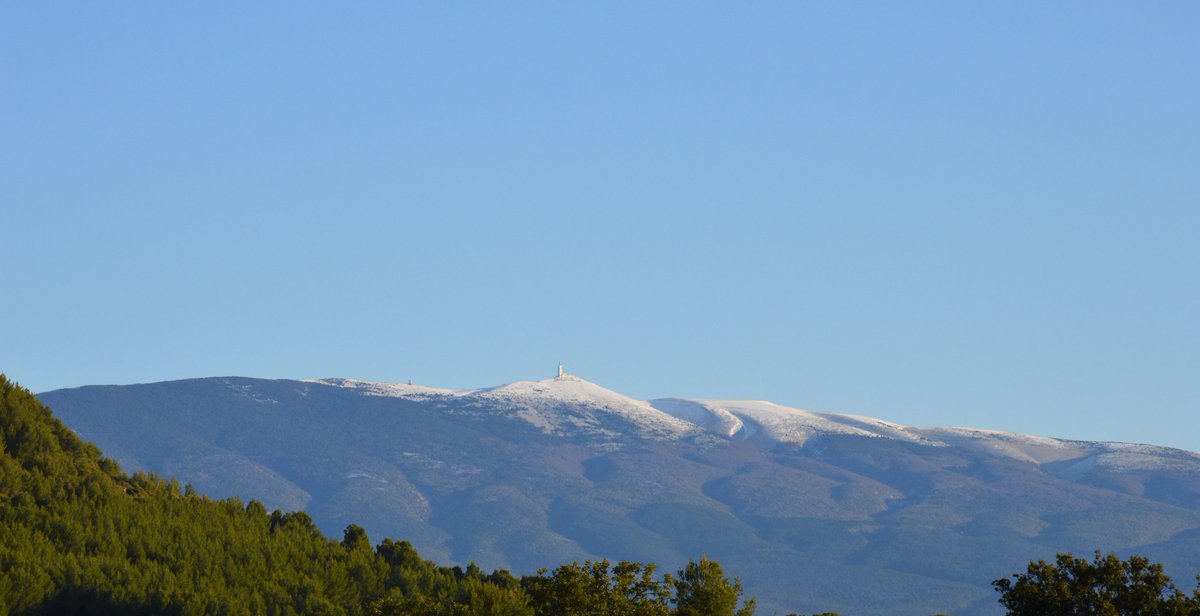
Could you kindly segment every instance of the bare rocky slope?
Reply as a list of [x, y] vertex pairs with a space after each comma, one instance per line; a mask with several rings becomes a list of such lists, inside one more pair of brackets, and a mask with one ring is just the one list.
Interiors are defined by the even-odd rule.
[[718, 560], [760, 598], [761, 614], [831, 610], [852, 614], [1000, 613], [988, 582], [1062, 550], [1137, 552], [1163, 562], [1183, 585], [1200, 569], [1200, 455], [1157, 446], [1073, 441], [965, 428], [914, 428], [867, 417], [816, 413], [760, 401], [635, 400], [573, 376], [467, 391], [339, 379], [312, 381], [211, 378], [126, 386], [91, 386], [39, 394], [63, 422], [131, 470], [145, 469], [177, 477], [211, 496], [262, 500], [269, 508], [304, 509], [331, 535], [353, 522], [365, 526], [373, 539], [405, 538], [434, 560], [508, 568], [521, 573], [567, 561], [600, 558], [652, 561], [670, 569], [703, 554]]

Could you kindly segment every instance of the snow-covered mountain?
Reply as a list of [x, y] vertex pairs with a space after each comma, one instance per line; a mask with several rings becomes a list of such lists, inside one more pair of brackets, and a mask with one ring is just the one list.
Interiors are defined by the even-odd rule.
[[810, 438], [833, 435], [842, 435], [889, 439], [940, 447], [955, 447], [1039, 464], [1076, 459], [1077, 464], [1061, 472], [1072, 473], [1097, 465], [1120, 470], [1183, 470], [1200, 473], [1200, 454], [1159, 446], [1127, 443], [1068, 440], [993, 430], [958, 427], [913, 427], [864, 416], [816, 412], [783, 406], [767, 401], [741, 401], [668, 398], [649, 401], [654, 408], [731, 439], [744, 440], [766, 449], [782, 445], [804, 445]]
[[652, 440], [694, 439], [705, 434], [747, 442], [765, 450], [787, 445], [801, 446], [814, 437], [837, 435], [888, 439], [938, 447], [955, 447], [1037, 463], [1074, 460], [1078, 463], [1061, 472], [1071, 474], [1096, 465], [1119, 469], [1140, 470], [1173, 469], [1200, 472], [1200, 454], [1153, 445], [1069, 440], [993, 430], [958, 427], [914, 427], [865, 416], [816, 412], [779, 405], [768, 401], [669, 398], [641, 402], [568, 373], [560, 377], [511, 383], [483, 389], [462, 390], [440, 389], [420, 385], [376, 382], [339, 378], [311, 380], [307, 382], [349, 389], [366, 396], [380, 396], [453, 405], [459, 413], [514, 418], [555, 436], [590, 436], [602, 440], [631, 436]]
[[508, 567], [519, 572], [585, 558], [652, 560], [669, 569], [701, 553], [717, 558], [757, 595], [765, 612], [837, 610], [854, 614], [997, 613], [990, 580], [1014, 572], [1030, 559], [1051, 557], [1058, 550], [1134, 550], [1166, 563], [1180, 580], [1200, 569], [1200, 454], [1149, 445], [1089, 442], [959, 427], [913, 427], [868, 417], [807, 411], [766, 402], [678, 398], [638, 401], [570, 374], [468, 391], [348, 379], [266, 380], [227, 377], [127, 386], [95, 386], [40, 394], [64, 422], [131, 470], [147, 469], [178, 477], [208, 494], [263, 500], [269, 507], [304, 508], [333, 536], [351, 521], [365, 526], [374, 538], [406, 538], [437, 561]]
[[573, 375], [565, 374], [559, 377], [535, 381], [520, 381], [489, 388], [473, 390], [446, 390], [421, 386], [371, 382], [345, 379], [321, 379], [308, 382], [346, 388], [371, 396], [385, 396], [417, 401], [430, 401], [454, 406], [457, 412], [479, 416], [509, 417], [526, 422], [549, 435], [560, 436], [587, 435], [601, 439], [631, 436], [654, 440], [674, 440], [704, 432], [697, 426], [654, 408], [650, 403], [633, 399]]

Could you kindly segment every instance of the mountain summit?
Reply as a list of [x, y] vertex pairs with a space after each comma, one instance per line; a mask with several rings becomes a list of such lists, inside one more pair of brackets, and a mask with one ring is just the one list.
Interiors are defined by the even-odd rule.
[[338, 379], [323, 379], [308, 382], [352, 389], [363, 395], [392, 397], [415, 401], [426, 401], [454, 408], [455, 412], [478, 417], [511, 417], [525, 422], [549, 435], [562, 436], [591, 436], [602, 440], [629, 437], [663, 440], [679, 439], [702, 432], [697, 426], [657, 409], [649, 403], [633, 399], [571, 374], [561, 373], [557, 377], [536, 381], [519, 381], [486, 389], [454, 391], [417, 386]]
[[373, 537], [402, 537], [436, 560], [528, 571], [548, 563], [600, 558], [654, 561], [669, 569], [704, 554], [738, 572], [765, 612], [837, 610], [857, 614], [998, 613], [989, 581], [1057, 551], [1133, 550], [1165, 563], [1178, 578], [1200, 569], [1200, 455], [1151, 445], [1075, 441], [969, 428], [920, 428], [862, 416], [813, 412], [765, 402], [670, 398], [642, 402], [564, 372], [557, 377], [469, 391], [347, 379], [281, 380], [210, 378], [141, 385], [84, 387], [40, 394], [63, 422], [128, 467], [173, 475], [212, 496], [240, 496], [285, 509], [304, 508], [327, 533], [354, 522], [364, 525]]

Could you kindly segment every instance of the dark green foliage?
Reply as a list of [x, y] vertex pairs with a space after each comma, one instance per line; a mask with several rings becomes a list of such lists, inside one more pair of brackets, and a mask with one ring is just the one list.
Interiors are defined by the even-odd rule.
[[689, 616], [713, 616], [731, 614], [738, 616], [753, 616], [757, 602], [752, 598], [746, 601], [742, 608], [738, 609], [737, 605], [743, 589], [740, 580], [736, 579], [731, 582], [726, 578], [720, 565], [715, 561], [702, 557], [699, 562], [691, 562], [683, 569], [679, 571], [679, 578], [673, 581], [676, 591], [676, 602], [679, 614]]
[[1135, 555], [1124, 561], [1111, 553], [1104, 557], [1098, 550], [1092, 561], [1075, 557], [1069, 553], [1059, 553], [1054, 564], [1041, 560], [1029, 564], [1025, 573], [995, 580], [992, 585], [1001, 593], [1000, 603], [1008, 609], [1008, 614], [1019, 616], [1049, 616], [1085, 614], [1103, 616], [1169, 616], [1200, 615], [1200, 589], [1190, 597], [1178, 590], [1159, 564], [1152, 563], [1144, 557]]
[[671, 579], [668, 575], [659, 580], [654, 577], [654, 564], [645, 565], [623, 561], [610, 568], [609, 560], [561, 565], [550, 576], [542, 569], [537, 575], [526, 578], [523, 583], [536, 613], [557, 616], [602, 616], [612, 614], [626, 614], [632, 616], [665, 616], [670, 613], [668, 606], [671, 596]]
[[[716, 562], [691, 563], [684, 572], [700, 571], [681, 584], [668, 576], [654, 578], [655, 565], [628, 562], [571, 564], [520, 581], [503, 569], [485, 574], [478, 566], [443, 568], [421, 558], [409, 542], [385, 539], [373, 550], [362, 526], [349, 524], [339, 542], [323, 535], [306, 512], [270, 512], [258, 501], [212, 500], [153, 474], [125, 475], [116, 464], [62, 425], [32, 394], [0, 376], [0, 614], [355, 614], [437, 616], [532, 616], [536, 614], [667, 615], [674, 600], [682, 613], [734, 615], [734, 611], [688, 611], [709, 588], [732, 590], [734, 604], [742, 587], [723, 578]], [[682, 602], [671, 594], [677, 587], [687, 593]]]

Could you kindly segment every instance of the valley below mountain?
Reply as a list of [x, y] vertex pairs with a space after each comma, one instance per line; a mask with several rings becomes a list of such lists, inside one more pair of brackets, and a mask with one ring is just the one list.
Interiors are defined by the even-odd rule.
[[260, 500], [270, 509], [305, 510], [327, 534], [336, 535], [351, 522], [365, 526], [372, 540], [405, 539], [434, 561], [506, 568], [519, 574], [556, 563], [597, 559], [652, 561], [669, 571], [702, 554], [718, 560], [758, 598], [761, 614], [839, 610], [845, 614], [1001, 614], [990, 582], [1058, 551], [1140, 553], [1162, 563], [1181, 582], [1200, 570], [1200, 454], [1150, 445], [1078, 441], [967, 428], [917, 428], [867, 417], [810, 412], [765, 402], [687, 399], [635, 400], [572, 375], [566, 376], [466, 391], [346, 379], [280, 380], [222, 377], [125, 386], [90, 386], [38, 394], [64, 424], [130, 470], [148, 470], [176, 478], [211, 496]]

